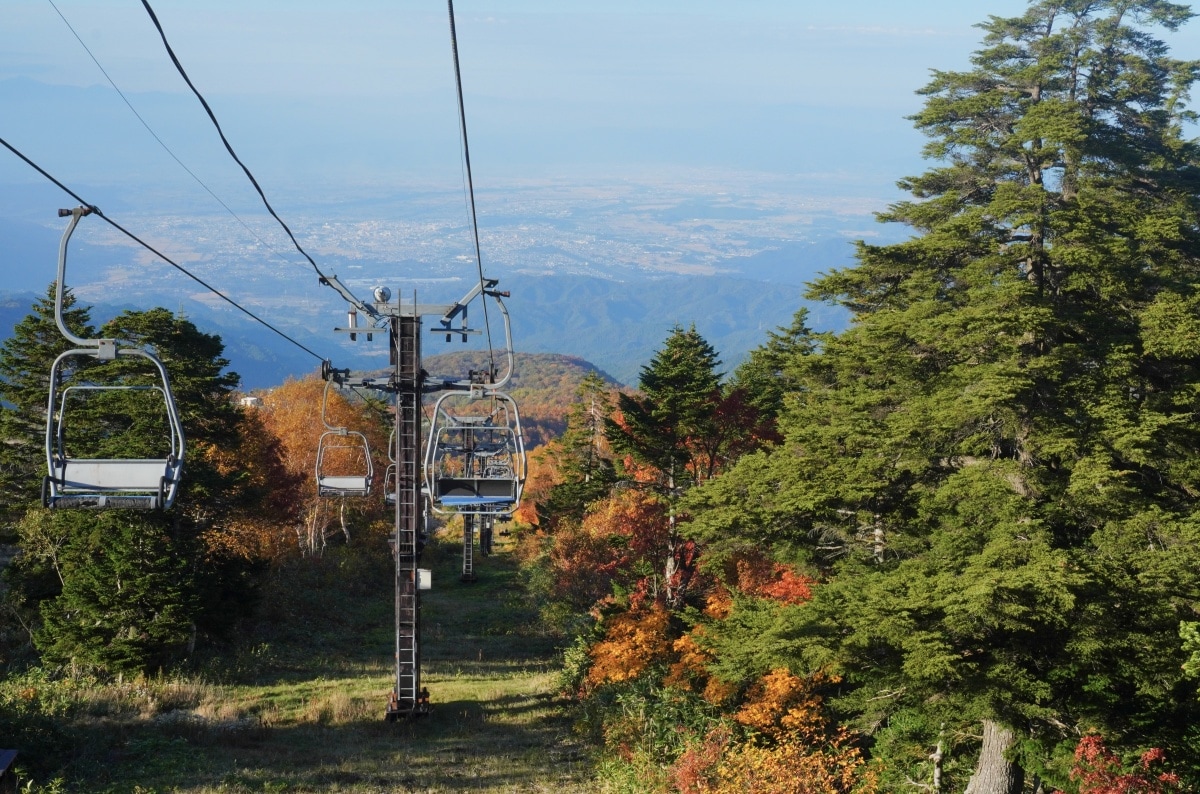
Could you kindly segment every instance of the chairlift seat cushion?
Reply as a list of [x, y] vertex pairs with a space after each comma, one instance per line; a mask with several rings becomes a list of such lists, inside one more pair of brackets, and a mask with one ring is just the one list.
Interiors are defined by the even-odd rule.
[[65, 463], [53, 467], [52, 476], [61, 492], [67, 493], [114, 492], [135, 492], [158, 493], [164, 478], [170, 483], [178, 480], [180, 473], [179, 465], [167, 459], [91, 459], [83, 460], [67, 459]]
[[516, 480], [505, 478], [441, 478], [436, 481], [439, 503], [448, 506], [455, 506], [500, 503], [513, 503], [516, 499]]
[[370, 491], [371, 477], [355, 476], [320, 476], [318, 480], [319, 494], [348, 495], [366, 495]]
[[440, 501], [443, 506], [452, 507], [474, 506], [492, 504], [508, 504], [514, 501], [511, 496], [487, 496], [453, 495], [451, 496], [443, 496]]

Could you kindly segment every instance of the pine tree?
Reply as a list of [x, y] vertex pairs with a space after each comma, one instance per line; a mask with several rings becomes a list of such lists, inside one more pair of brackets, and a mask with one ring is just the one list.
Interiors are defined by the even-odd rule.
[[[38, 299], [29, 315], [16, 325], [11, 336], [0, 343], [0, 439], [0, 487], [6, 495], [4, 510], [9, 512], [8, 521], [15, 521], [26, 506], [40, 498], [41, 478], [46, 468], [44, 441], [49, 378], [52, 365], [59, 354], [74, 347], [58, 330], [55, 319], [55, 283], [48, 288], [46, 297]], [[90, 322], [90, 308], [76, 306], [73, 292], [64, 289], [64, 321], [70, 331], [84, 338], [95, 334]]]
[[[739, 649], [745, 668], [764, 672], [784, 651], [795, 668], [839, 670], [848, 684], [838, 707], [875, 730], [879, 747], [905, 712], [985, 738], [974, 775], [952, 783], [974, 794], [1019, 792], [1025, 774], [1064, 787], [1071, 725], [1090, 725], [1130, 747], [1159, 747], [1182, 762], [1196, 752], [1184, 735], [1199, 715], [1194, 686], [1182, 677], [1179, 625], [1200, 604], [1200, 529], [1194, 516], [1200, 491], [1200, 436], [1195, 419], [1200, 382], [1195, 285], [1200, 279], [1200, 156], [1182, 129], [1193, 117], [1184, 104], [1200, 65], [1173, 60], [1148, 28], [1175, 29], [1191, 15], [1184, 7], [1155, 0], [1093, 2], [1033, 2], [1021, 17], [983, 22], [986, 37], [968, 72], [935, 72], [915, 124], [931, 138], [925, 153], [940, 165], [900, 184], [912, 194], [880, 217], [912, 226], [917, 236], [898, 245], [858, 247], [858, 265], [818, 279], [808, 297], [839, 302], [853, 312], [852, 328], [792, 362], [800, 382], [781, 421], [784, 445], [743, 459], [734, 471], [693, 495], [694, 536], [703, 541], [801, 547], [825, 579], [809, 607], [789, 613], [786, 624], [726, 627], [725, 647]], [[898, 773], [920, 780], [921, 768], [893, 758]]]

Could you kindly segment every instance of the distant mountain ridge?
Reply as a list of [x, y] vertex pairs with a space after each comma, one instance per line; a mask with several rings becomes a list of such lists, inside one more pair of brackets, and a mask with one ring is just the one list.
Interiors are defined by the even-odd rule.
[[[529, 353], [553, 353], [585, 360], [619, 383], [635, 384], [640, 370], [677, 324], [686, 327], [693, 325], [719, 353], [727, 374], [750, 352], [765, 341], [767, 332], [789, 324], [797, 308], [808, 306], [812, 325], [819, 330], [838, 330], [845, 324], [843, 311], [802, 300], [800, 288], [743, 279], [719, 277], [692, 278], [672, 277], [624, 282], [578, 276], [533, 277], [514, 274], [503, 285], [513, 293], [508, 305], [513, 317], [514, 348]], [[221, 335], [233, 370], [241, 374], [246, 389], [267, 387], [318, 368], [320, 360], [239, 313], [177, 300], [161, 304], [177, 312], [180, 308], [203, 332]], [[375, 370], [386, 363], [386, 342], [377, 336], [376, 341], [345, 348], [330, 330], [345, 318], [330, 316], [326, 329], [284, 328], [298, 342], [340, 366]], [[0, 339], [10, 336], [13, 325], [26, 315], [37, 296], [31, 292], [0, 294]], [[130, 306], [107, 302], [91, 303], [93, 322], [98, 324]], [[424, 356], [431, 358], [445, 352], [471, 352], [445, 345], [430, 332], [422, 343]]]
[[[502, 390], [516, 401], [520, 414], [526, 448], [538, 447], [565, 431], [567, 415], [573, 403], [576, 388], [589, 373], [597, 373], [614, 388], [620, 388], [621, 384], [591, 363], [577, 357], [550, 353], [530, 353], [516, 352], [513, 378]], [[431, 376], [464, 377], [471, 370], [487, 370], [491, 364], [486, 351], [461, 351], [454, 353], [432, 356], [424, 359], [423, 366]], [[502, 376], [505, 364], [502, 360], [497, 362]]]

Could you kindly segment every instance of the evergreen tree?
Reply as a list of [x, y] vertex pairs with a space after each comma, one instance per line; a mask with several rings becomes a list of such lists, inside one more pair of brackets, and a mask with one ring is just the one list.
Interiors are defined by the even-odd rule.
[[1019, 793], [1026, 775], [1065, 788], [1075, 725], [1099, 731], [1126, 748], [1162, 747], [1179, 762], [1195, 762], [1196, 686], [1183, 677], [1179, 624], [1200, 604], [1200, 530], [1195, 517], [1200, 486], [1200, 436], [1195, 418], [1200, 387], [1196, 284], [1200, 281], [1200, 157], [1182, 130], [1193, 118], [1184, 103], [1200, 66], [1172, 59], [1148, 28], [1175, 29], [1191, 15], [1185, 7], [1155, 0], [1032, 3], [1021, 17], [983, 22], [986, 37], [968, 72], [935, 72], [915, 124], [932, 138], [925, 152], [940, 165], [901, 183], [914, 197], [896, 204], [880, 219], [909, 224], [918, 236], [893, 246], [858, 245], [858, 266], [818, 279], [808, 297], [839, 302], [853, 312], [852, 328], [793, 361], [799, 384], [781, 421], [785, 444], [741, 460], [734, 471], [693, 494], [694, 536], [704, 541], [800, 548], [825, 579], [810, 605], [777, 615], [732, 620], [712, 635], [728, 659], [723, 669], [763, 672], [783, 655], [797, 670], [834, 669], [846, 677], [839, 707], [874, 730], [878, 749], [922, 741], [927, 752], [890, 759], [897, 782], [924, 777], [937, 726], [983, 737], [972, 779], [946, 781], [973, 794]]
[[568, 414], [566, 430], [557, 441], [556, 462], [559, 482], [550, 489], [544, 500], [538, 503], [536, 508], [540, 526], [550, 530], [562, 520], [581, 521], [588, 505], [608, 495], [617, 478], [611, 452], [604, 434], [605, 422], [611, 418], [612, 408], [608, 385], [597, 372], [589, 372], [575, 389], [575, 401]]
[[692, 326], [688, 331], [677, 325], [648, 365], [643, 365], [639, 382], [640, 395], [618, 394], [619, 419], [606, 420], [608, 438], [617, 452], [630, 455], [638, 463], [651, 467], [658, 477], [658, 485], [671, 492], [712, 476], [715, 462], [702, 457], [696, 440], [715, 434], [714, 419], [715, 407], [720, 395], [721, 373], [715, 369], [720, 365], [716, 352]]
[[64, 517], [75, 533], [62, 559], [62, 593], [42, 603], [43, 623], [34, 640], [46, 661], [110, 674], [159, 669], [185, 654], [194, 636], [196, 615], [198, 611], [196, 581], [189, 562], [196, 556], [182, 548], [178, 537], [172, 537], [163, 521], [127, 511], [108, 511], [95, 515], [73, 513]]
[[695, 547], [678, 535], [673, 505], [681, 492], [694, 483], [710, 477], [716, 472], [717, 460], [708, 441], [723, 434], [715, 416], [721, 395], [717, 353], [692, 326], [688, 331], [677, 325], [648, 365], [643, 366], [639, 383], [641, 395], [618, 394], [619, 416], [606, 420], [606, 434], [615, 451], [629, 456], [651, 479], [646, 485], [654, 489], [671, 504], [663, 570], [664, 591], [668, 606], [677, 607], [681, 605], [694, 569]]
[[[58, 330], [55, 319], [55, 283], [48, 288], [46, 297], [38, 299], [29, 315], [16, 325], [11, 336], [0, 343], [0, 439], [0, 487], [6, 495], [4, 506], [9, 522], [17, 520], [26, 506], [40, 498], [41, 478], [46, 468], [44, 441], [49, 378], [52, 365], [59, 354], [74, 347]], [[74, 294], [68, 288], [64, 293], [64, 321], [70, 331], [84, 338], [95, 334], [90, 322], [90, 308], [76, 306]]]
[[794, 315], [791, 325], [768, 332], [768, 339], [765, 344], [751, 351], [746, 360], [736, 368], [730, 383], [731, 388], [743, 390], [748, 403], [756, 409], [764, 420], [775, 420], [784, 408], [786, 396], [801, 387], [795, 371], [795, 361], [816, 351], [819, 337], [808, 327], [808, 310], [802, 306]]
[[[244, 519], [264, 497], [263, 488], [245, 473], [257, 466], [236, 466], [221, 457], [221, 451], [237, 447], [241, 413], [230, 401], [239, 376], [226, 372], [222, 341], [163, 309], [124, 313], [105, 324], [98, 336], [120, 340], [122, 345], [154, 348], [168, 372], [188, 442], [184, 486], [173, 510], [167, 513], [27, 509], [16, 527], [23, 554], [5, 573], [10, 587], [5, 599], [30, 620], [39, 615], [44, 619], [33, 640], [46, 659], [111, 672], [154, 669], [186, 651], [199, 632], [219, 635], [253, 602], [254, 566], [216, 537], [232, 523]], [[162, 456], [167, 417], [158, 391], [84, 391], [79, 405], [67, 407], [67, 444], [90, 455], [122, 457]], [[45, 339], [44, 367], [23, 360], [41, 349], [27, 342], [0, 352], [11, 408], [6, 415], [12, 448], [37, 448], [39, 461], [24, 476], [37, 484], [46, 470], [42, 447], [50, 365], [54, 348], [53, 299], [41, 302], [18, 328], [30, 329], [21, 339]], [[84, 360], [87, 382], [127, 386], [159, 386], [159, 373], [141, 357], [120, 357], [109, 362]], [[72, 309], [72, 321], [83, 327], [88, 310]], [[83, 379], [77, 368], [64, 374], [67, 383]], [[87, 328], [80, 336], [97, 336]]]

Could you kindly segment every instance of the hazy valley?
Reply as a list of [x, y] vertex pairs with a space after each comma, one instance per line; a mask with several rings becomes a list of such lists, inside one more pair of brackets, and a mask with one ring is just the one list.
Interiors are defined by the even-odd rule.
[[[853, 239], [894, 239], [899, 231], [875, 223], [871, 214], [882, 202], [852, 197], [815, 198], [784, 178], [725, 173], [683, 182], [664, 178], [576, 185], [547, 181], [481, 190], [478, 199], [484, 271], [509, 292], [515, 349], [526, 353], [553, 352], [584, 358], [625, 384], [636, 381], [638, 369], [675, 324], [696, 325], [731, 368], [773, 328], [785, 324], [803, 303], [803, 284], [820, 272], [851, 264]], [[184, 211], [177, 196], [157, 203], [170, 213], [100, 206], [109, 216], [193, 274], [310, 349], [340, 365], [371, 369], [387, 359], [384, 339], [354, 343], [331, 330], [345, 323], [345, 306], [333, 290], [324, 287], [275, 222], [254, 206], [224, 210], [212, 200]], [[367, 200], [323, 192], [320, 199], [286, 192], [279, 211], [324, 272], [335, 274], [364, 300], [378, 283], [422, 302], [452, 302], [469, 290], [477, 271], [462, 192], [439, 190], [379, 191]], [[264, 386], [317, 367], [318, 359], [243, 314], [191, 278], [153, 255], [98, 218], [85, 220], [72, 241], [67, 283], [101, 320], [124, 308], [160, 305], [182, 313], [225, 339], [232, 364], [248, 388]], [[71, 200], [50, 188], [5, 189], [0, 211], [0, 267], [4, 272], [2, 317], [5, 333], [53, 279], [61, 223], [53, 211]], [[836, 330], [845, 320], [839, 309], [810, 305], [815, 327]], [[463, 349], [431, 337], [427, 355]], [[493, 343], [502, 346], [502, 328], [493, 318]]]

